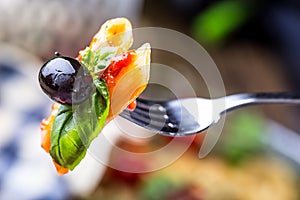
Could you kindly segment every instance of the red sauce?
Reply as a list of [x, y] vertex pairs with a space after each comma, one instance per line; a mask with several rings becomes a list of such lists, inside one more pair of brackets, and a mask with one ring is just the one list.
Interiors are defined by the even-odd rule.
[[[110, 92], [111, 92], [111, 89], [115, 87], [117, 76], [120, 74], [121, 70], [127, 67], [134, 61], [136, 54], [136, 52], [134, 51], [127, 51], [129, 52], [124, 52], [116, 56], [112, 61], [108, 67], [100, 77], [102, 79], [106, 82], [107, 85]], [[128, 105], [128, 109], [133, 110], [134, 110], [136, 106], [136, 102], [134, 101]]]
[[134, 99], [134, 101], [130, 103], [127, 107], [127, 109], [131, 110], [132, 112], [135, 108], [136, 106], [136, 102]]
[[135, 55], [136, 55], [134, 51], [130, 51], [119, 54], [115, 57], [108, 67], [100, 77], [102, 79], [107, 83], [109, 89], [115, 86], [115, 80], [118, 75], [122, 69], [128, 66], [132, 63], [133, 60]]

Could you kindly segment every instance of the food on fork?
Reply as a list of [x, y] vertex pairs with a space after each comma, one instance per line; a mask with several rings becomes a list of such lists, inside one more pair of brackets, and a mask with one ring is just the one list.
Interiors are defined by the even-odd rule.
[[91, 143], [98, 135], [106, 124], [119, 114], [126, 107], [133, 107], [135, 100], [146, 87], [149, 79], [151, 47], [148, 43], [135, 50], [129, 50], [133, 42], [131, 23], [125, 18], [115, 18], [104, 23], [93, 38], [89, 46], [79, 52], [77, 59], [63, 56], [57, 53], [55, 57], [44, 64], [41, 69], [39, 75], [40, 86], [45, 93], [55, 102], [52, 107], [52, 111], [49, 117], [45, 119], [41, 122], [42, 139], [42, 146], [46, 152], [50, 153], [57, 171], [60, 174], [64, 174], [76, 167], [84, 157], [88, 148]]

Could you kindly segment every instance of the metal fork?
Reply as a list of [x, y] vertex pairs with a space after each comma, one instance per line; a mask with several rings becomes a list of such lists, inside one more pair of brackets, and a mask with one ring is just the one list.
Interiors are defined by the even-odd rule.
[[214, 99], [198, 98], [185, 98], [166, 101], [155, 101], [138, 98], [136, 108], [132, 111], [126, 109], [119, 115], [122, 117], [142, 127], [160, 134], [168, 136], [186, 136], [200, 133], [216, 123], [224, 113], [243, 106], [257, 104], [272, 104], [276, 103], [295, 104], [300, 104], [300, 94], [284, 93], [246, 93], [244, 94], [236, 94]]

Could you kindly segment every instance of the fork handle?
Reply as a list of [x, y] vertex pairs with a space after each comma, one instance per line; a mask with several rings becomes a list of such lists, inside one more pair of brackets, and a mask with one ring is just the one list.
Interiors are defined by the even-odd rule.
[[219, 98], [218, 100], [224, 101], [225, 105], [225, 107], [224, 111], [229, 111], [236, 108], [247, 105], [260, 104], [300, 104], [300, 94], [291, 93], [285, 92], [280, 92], [278, 93], [254, 93], [236, 94], [230, 95], [223, 98]]

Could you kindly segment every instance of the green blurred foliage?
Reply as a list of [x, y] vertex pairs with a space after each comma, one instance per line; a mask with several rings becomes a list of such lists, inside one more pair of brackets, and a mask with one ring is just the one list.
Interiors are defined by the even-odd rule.
[[149, 200], [158, 200], [163, 199], [164, 195], [165, 196], [172, 191], [176, 190], [179, 186], [173, 179], [166, 175], [157, 175], [150, 178], [145, 182], [142, 185], [140, 191], [140, 199]]
[[227, 120], [229, 123], [226, 125], [225, 134], [221, 139], [221, 141], [217, 148], [217, 152], [230, 162], [234, 164], [238, 164], [245, 159], [249, 158], [249, 156], [254, 156], [258, 153], [262, 152], [264, 146], [263, 141], [265, 130], [265, 124], [262, 115], [253, 111], [252, 112], [246, 111], [238, 112], [232, 114]]
[[209, 45], [214, 45], [222, 43], [226, 38], [226, 37], [240, 26], [250, 17], [253, 10], [251, 4], [247, 1], [241, 1], [229, 0], [227, 1], [221, 1], [213, 4], [209, 7], [201, 12], [196, 16], [192, 25], [192, 33], [195, 38], [202, 43]]

